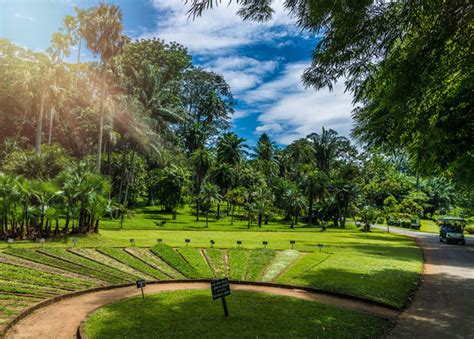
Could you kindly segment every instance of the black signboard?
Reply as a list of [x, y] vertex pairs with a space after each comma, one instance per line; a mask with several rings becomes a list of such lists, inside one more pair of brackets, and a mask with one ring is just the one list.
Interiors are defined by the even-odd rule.
[[189, 244], [191, 240], [189, 239], [185, 239], [185, 243], [188, 244]]
[[239, 246], [243, 243], [242, 242], [241, 240], [237, 240], [236, 244], [237, 242], [237, 246], [238, 244]]
[[263, 241], [262, 243], [264, 246], [265, 248], [268, 244], [268, 241]]
[[222, 278], [224, 279], [215, 279], [211, 281], [211, 288], [213, 300], [219, 299], [219, 297], [222, 301], [223, 308], [225, 317], [227, 317], [229, 314], [226, 302], [225, 297], [230, 295], [231, 294], [229, 282], [227, 278]]
[[157, 239], [157, 243], [162, 243], [163, 241], [163, 239], [159, 238]]
[[146, 285], [146, 281], [144, 279], [140, 279], [136, 281], [136, 286], [141, 289], [142, 297], [144, 300], [144, 291], [143, 289]]
[[290, 244], [295, 244], [295, 240], [290, 240]]
[[216, 243], [215, 242], [214, 240], [210, 240], [211, 247], [212, 246]]
[[317, 246], [319, 247], [320, 251], [321, 253], [321, 251], [324, 246], [323, 244], [318, 244]]
[[222, 279], [216, 279], [211, 281], [211, 287], [213, 300], [217, 299], [222, 298], [231, 294], [229, 281], [226, 277]]

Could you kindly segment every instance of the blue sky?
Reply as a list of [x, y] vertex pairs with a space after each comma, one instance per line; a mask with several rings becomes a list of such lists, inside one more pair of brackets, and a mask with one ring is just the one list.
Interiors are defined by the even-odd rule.
[[[311, 53], [318, 40], [317, 36], [296, 29], [294, 21], [285, 11], [280, 0], [274, 2], [275, 13], [272, 21], [264, 24], [242, 21], [235, 15], [236, 7], [224, 1], [222, 5], [194, 20], [189, 19], [187, 14], [188, 6], [181, 0], [118, 0], [108, 2], [118, 4], [123, 12], [126, 34], [132, 38], [158, 37], [167, 41], [177, 41], [188, 48], [194, 63], [222, 74], [231, 87], [237, 104], [233, 120], [233, 128], [238, 134], [247, 139], [249, 144], [253, 144], [262, 132], [266, 132], [280, 144], [287, 144], [312, 132], [319, 132], [322, 126], [334, 129], [344, 136], [349, 136], [352, 123], [350, 114], [352, 109], [350, 94], [344, 93], [343, 81], [338, 82], [333, 91], [305, 89], [300, 80], [303, 70], [309, 65]], [[99, 3], [94, 0], [0, 0], [0, 35], [24, 46], [37, 50], [44, 50], [48, 47], [51, 34], [59, 28], [65, 15], [74, 14], [73, 6], [88, 7]], [[82, 58], [91, 57], [86, 54]]]

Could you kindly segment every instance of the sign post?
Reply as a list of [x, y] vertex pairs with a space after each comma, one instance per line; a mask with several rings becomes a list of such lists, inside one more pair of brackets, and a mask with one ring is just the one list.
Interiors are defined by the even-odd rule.
[[146, 285], [146, 281], [144, 279], [140, 279], [136, 281], [136, 285], [138, 289], [139, 287], [141, 290], [142, 295], [142, 299], [144, 299], [144, 289], [143, 289]]
[[242, 242], [241, 240], [237, 240], [237, 242], [236, 242], [239, 248], [241, 246]]
[[77, 238], [72, 238], [73, 246], [74, 247], [76, 247], [76, 244], [78, 240]]
[[325, 246], [323, 244], [319, 244], [316, 246], [318, 246], [320, 251], [318, 252], [321, 252], [323, 247]]
[[133, 248], [135, 245], [135, 239], [130, 239], [130, 243]]
[[163, 241], [163, 239], [159, 238], [157, 239], [157, 243], [162, 243]]
[[262, 243], [264, 246], [265, 249], [268, 244], [268, 241], [264, 241]]
[[41, 248], [44, 249], [45, 238], [40, 238], [39, 241], [41, 244]]
[[189, 244], [191, 240], [189, 239], [185, 239], [186, 246], [188, 246], [188, 244]]
[[295, 241], [296, 240], [290, 240], [291, 248], [292, 249], [294, 249]]
[[222, 279], [215, 279], [211, 281], [211, 286], [212, 296], [213, 300], [220, 299], [218, 298], [222, 299], [222, 303], [225, 317], [228, 317], [229, 314], [226, 302], [225, 297], [231, 294], [229, 281], [227, 277]]
[[214, 240], [210, 240], [211, 247], [213, 247], [215, 243], [215, 241]]

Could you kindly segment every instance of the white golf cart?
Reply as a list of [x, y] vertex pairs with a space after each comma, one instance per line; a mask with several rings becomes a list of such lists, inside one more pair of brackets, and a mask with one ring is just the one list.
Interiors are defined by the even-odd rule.
[[440, 229], [440, 233], [439, 238], [440, 242], [453, 243], [462, 244], [460, 245], [465, 245], [464, 228], [466, 223], [464, 218], [449, 217], [439, 218]]

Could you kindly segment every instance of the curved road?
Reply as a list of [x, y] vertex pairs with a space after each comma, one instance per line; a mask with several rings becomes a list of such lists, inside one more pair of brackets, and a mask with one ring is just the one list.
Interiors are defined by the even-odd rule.
[[[133, 286], [129, 286], [87, 293], [65, 299], [38, 309], [14, 325], [5, 335], [6, 339], [30, 338], [34, 339], [43, 338], [66, 339], [74, 338], [81, 322], [89, 313], [102, 306], [121, 299], [141, 294], [140, 290]], [[337, 306], [378, 316], [389, 319], [396, 319], [400, 312], [386, 308], [359, 301], [295, 289], [241, 284], [231, 284], [232, 290], [238, 290], [262, 292], [299, 298]], [[149, 284], [145, 289], [145, 293], [155, 293], [163, 291], [190, 289], [208, 289], [210, 294], [210, 284], [202, 282], [172, 282]]]
[[[416, 238], [424, 253], [425, 261], [422, 282], [411, 305], [398, 319], [397, 324], [387, 337], [392, 338], [474, 338], [474, 237], [466, 237], [466, 246], [440, 243], [438, 235], [400, 229], [390, 228], [391, 232], [403, 234]], [[385, 226], [373, 226], [377, 228], [385, 230]]]

